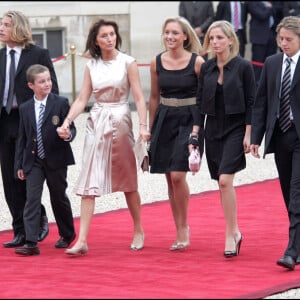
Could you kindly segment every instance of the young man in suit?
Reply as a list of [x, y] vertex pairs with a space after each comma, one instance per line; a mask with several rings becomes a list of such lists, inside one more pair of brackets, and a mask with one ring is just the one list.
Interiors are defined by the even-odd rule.
[[34, 95], [32, 99], [20, 105], [19, 110], [20, 118], [18, 138], [16, 147], [15, 164], [16, 171], [19, 179], [26, 181], [27, 199], [24, 210], [24, 221], [26, 237], [26, 242], [23, 247], [14, 249], [16, 253], [22, 255], [36, 255], [40, 254], [38, 243], [41, 198], [45, 179], [49, 190], [51, 203], [56, 221], [59, 231], [60, 239], [55, 246], [58, 248], [66, 248], [75, 238], [75, 233], [71, 205], [68, 196], [66, 195], [67, 183], [67, 166], [75, 163], [70, 143], [74, 138], [76, 134], [76, 129], [74, 123], [70, 124], [70, 129], [67, 129], [63, 132], [59, 132], [59, 128], [67, 116], [69, 109], [69, 103], [68, 99], [51, 93], [52, 85], [50, 73], [48, 68], [42, 65], [36, 64], [28, 68], [27, 73], [28, 86], [34, 91]]
[[[58, 89], [57, 80], [53, 65], [48, 50], [34, 45], [28, 19], [21, 12], [15, 11], [9, 11], [4, 14], [0, 23], [0, 41], [4, 46], [0, 51], [0, 151], [0, 160], [4, 192], [6, 201], [12, 216], [12, 224], [14, 235], [13, 240], [3, 244], [4, 247], [16, 247], [25, 243], [25, 234], [23, 220], [23, 212], [26, 200], [26, 187], [25, 182], [16, 179], [14, 175], [14, 159], [19, 120], [19, 105], [34, 96], [32, 90], [28, 87], [26, 77], [26, 70], [30, 65], [38, 63], [47, 66], [50, 71], [53, 84], [52, 92], [58, 93]], [[47, 235], [49, 231], [46, 213], [44, 206], [41, 207], [41, 213], [39, 241], [42, 241]], [[14, 80], [10, 80], [9, 71], [10, 71], [11, 61], [15, 63], [13, 76]], [[14, 50], [14, 60], [11, 59], [10, 50]], [[9, 95], [9, 87], [11, 86], [12, 93]]]
[[251, 142], [251, 153], [258, 158], [260, 157], [258, 150], [264, 136], [265, 136], [264, 158], [267, 153], [274, 153], [275, 162], [277, 168], [282, 192], [289, 219], [289, 242], [283, 256], [277, 262], [278, 265], [294, 271], [295, 264], [300, 264], [300, 162], [300, 63], [299, 59], [300, 51], [300, 17], [289, 16], [282, 19], [277, 28], [277, 42], [282, 51], [267, 58], [263, 67], [252, 115]]

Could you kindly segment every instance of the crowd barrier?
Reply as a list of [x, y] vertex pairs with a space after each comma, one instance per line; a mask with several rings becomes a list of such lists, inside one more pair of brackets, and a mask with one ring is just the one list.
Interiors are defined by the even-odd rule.
[[[76, 96], [76, 78], [75, 57], [77, 56], [81, 58], [88, 58], [87, 56], [81, 53], [77, 53], [75, 45], [70, 47], [71, 52], [52, 59], [53, 65], [61, 72], [66, 72], [66, 67], [69, 68], [69, 66], [63, 66], [67, 63], [70, 64], [72, 81], [71, 80], [72, 87], [71, 91], [72, 95], [72, 99], [75, 100]], [[149, 70], [150, 64], [146, 63], [137, 63], [140, 70], [141, 79], [143, 83], [146, 96], [149, 92], [150, 88], [149, 74], [150, 76]], [[255, 61], [250, 61], [253, 66], [263, 67], [263, 63]], [[64, 89], [69, 90], [69, 81], [63, 80], [62, 82], [64, 85]], [[71, 61], [68, 60], [71, 59]], [[77, 80], [78, 83], [78, 77]], [[81, 62], [82, 63], [82, 59]]]

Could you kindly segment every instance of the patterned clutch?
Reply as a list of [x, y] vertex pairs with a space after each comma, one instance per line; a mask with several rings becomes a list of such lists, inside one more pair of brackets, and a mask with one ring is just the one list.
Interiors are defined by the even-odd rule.
[[201, 160], [200, 154], [198, 149], [193, 149], [190, 154], [188, 159], [189, 161], [189, 168], [193, 175], [199, 171], [200, 170]]

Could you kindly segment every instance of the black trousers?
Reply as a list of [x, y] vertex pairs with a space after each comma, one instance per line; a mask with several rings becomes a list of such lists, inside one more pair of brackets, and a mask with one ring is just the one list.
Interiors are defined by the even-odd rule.
[[[268, 56], [275, 54], [277, 52], [278, 48], [276, 40], [276, 33], [271, 28], [270, 31], [269, 36], [266, 37], [266, 44], [258, 44], [252, 43], [252, 61], [257, 62], [263, 64]], [[253, 64], [256, 82], [258, 84], [261, 74], [262, 70], [262, 66]]]
[[48, 167], [46, 159], [42, 160], [36, 157], [32, 170], [26, 176], [27, 199], [24, 211], [24, 222], [26, 234], [26, 241], [37, 242], [39, 231], [39, 226], [41, 210], [41, 200], [44, 182], [46, 181], [49, 191], [51, 204], [55, 219], [58, 227], [59, 235], [69, 240], [75, 233], [72, 210], [68, 196], [66, 195], [67, 183], [67, 167], [64, 167], [54, 170]]
[[297, 133], [294, 125], [287, 131], [283, 134], [278, 125], [277, 124], [274, 134], [275, 156], [275, 161], [278, 172], [282, 192], [289, 219], [289, 242], [284, 255], [292, 256], [295, 260], [300, 253], [300, 139]]
[[244, 31], [242, 30], [238, 30], [237, 29], [236, 34], [239, 40], [239, 50], [240, 56], [244, 57], [245, 55], [245, 47], [246, 41], [244, 39]]

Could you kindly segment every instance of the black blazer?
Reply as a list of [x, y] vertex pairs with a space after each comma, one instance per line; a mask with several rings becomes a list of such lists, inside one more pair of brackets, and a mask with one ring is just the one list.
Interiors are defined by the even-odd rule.
[[[71, 141], [65, 141], [58, 136], [56, 129], [61, 126], [69, 110], [69, 102], [67, 98], [50, 93], [47, 100], [44, 116], [44, 119], [41, 130], [47, 165], [52, 169], [55, 169], [76, 163], [75, 162], [70, 143], [76, 136], [76, 129], [73, 122], [70, 127], [72, 136]], [[19, 169], [23, 169], [24, 173], [28, 174], [31, 170], [35, 159], [37, 147], [37, 130], [35, 114], [34, 100], [33, 98], [19, 106], [20, 117], [18, 138], [17, 142], [15, 160], [15, 172]]]
[[[253, 68], [249, 61], [239, 56], [236, 56], [224, 66], [223, 89], [225, 109], [225, 114], [234, 114], [245, 113], [246, 124], [251, 124], [252, 105], [254, 101], [256, 88], [255, 78]], [[219, 70], [215, 58], [209, 60], [202, 64], [199, 80], [197, 96], [197, 103], [202, 115], [208, 114], [209, 115], [215, 115], [215, 97], [219, 72]]]
[[[251, 129], [251, 144], [260, 145], [265, 133], [265, 139], [264, 156], [268, 153], [275, 152], [272, 143], [272, 137], [277, 119], [277, 113], [279, 108], [280, 100], [281, 76], [282, 71], [283, 53], [279, 53], [268, 57], [265, 62], [263, 67], [255, 101], [253, 108], [253, 125]], [[295, 127], [298, 135], [300, 138], [300, 59], [298, 61], [291, 86], [290, 99], [291, 107], [294, 119]]]
[[[27, 48], [24, 48], [21, 53], [20, 59], [17, 67], [15, 81], [15, 90], [17, 102], [19, 106], [24, 102], [28, 100], [33, 97], [33, 91], [28, 87], [27, 82], [26, 75], [26, 71], [31, 65], [36, 64], [40, 64], [48, 67], [49, 69], [53, 86], [52, 88], [52, 92], [58, 94], [59, 92], [57, 80], [54, 68], [50, 56], [48, 49], [41, 48], [35, 45], [31, 45]], [[3, 98], [5, 85], [6, 69], [6, 47], [0, 49], [0, 115], [3, 104]]]

